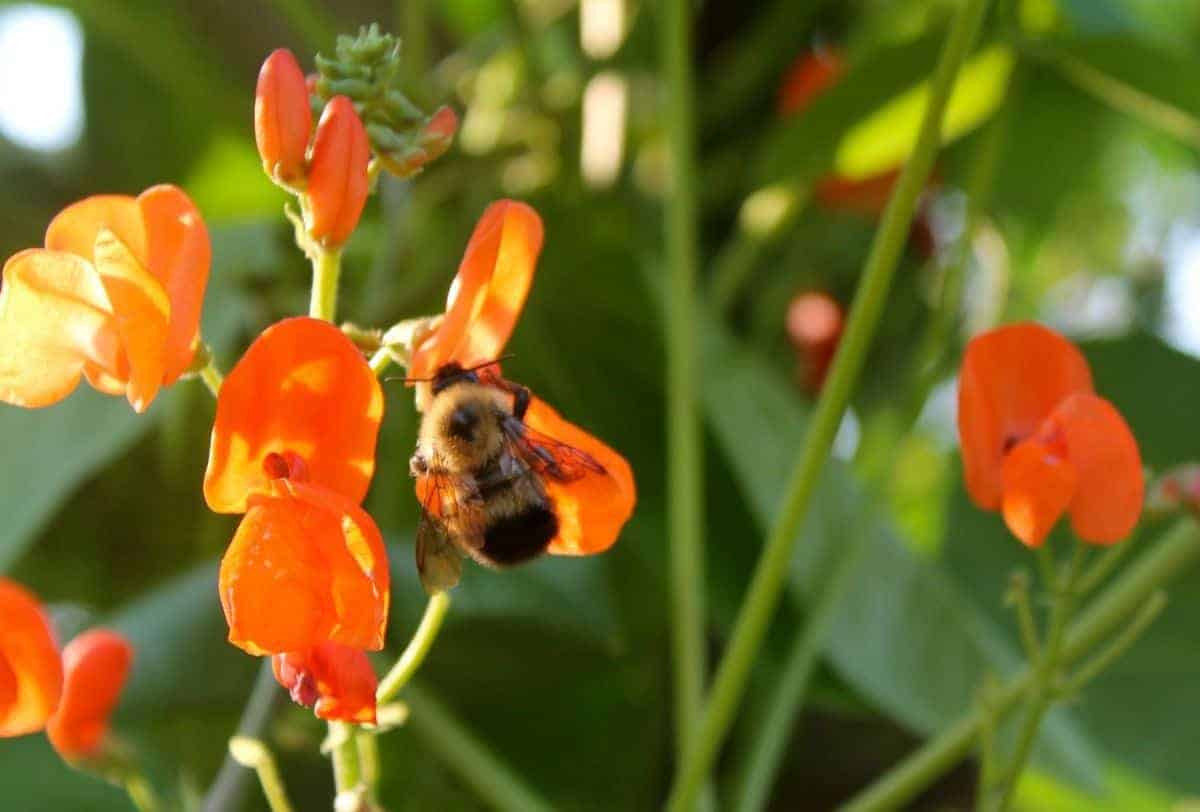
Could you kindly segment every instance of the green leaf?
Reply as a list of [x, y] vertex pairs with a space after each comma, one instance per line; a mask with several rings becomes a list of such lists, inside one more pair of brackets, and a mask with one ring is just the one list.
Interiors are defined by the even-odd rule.
[[3, 787], [3, 808], [25, 812], [126, 812], [130, 809], [129, 800], [123, 791], [100, 779], [69, 768], [52, 748], [44, 735], [37, 734], [17, 739], [5, 739], [0, 745], [3, 755], [0, 759], [0, 787]]
[[[931, 560], [918, 556], [870, 507], [870, 497], [858, 486], [844, 466], [832, 459], [812, 501], [794, 564], [791, 597], [799, 604], [814, 598], [833, 555], [851, 545], [851, 538], [861, 537], [864, 548], [832, 625], [826, 654], [845, 680], [899, 723], [924, 736], [939, 730], [971, 707], [986, 674], [1010, 674], [1019, 662], [1017, 651], [998, 626]], [[804, 436], [805, 416], [797, 393], [759, 360], [744, 353], [710, 321], [701, 326], [702, 348], [707, 370], [703, 395], [711, 429], [738, 477], [754, 518], [763, 528], [772, 520], [777, 502]], [[1053, 764], [1088, 785], [1099, 780], [1098, 759], [1074, 721], [1064, 716], [1050, 723]], [[1002, 569], [987, 587], [999, 594], [1004, 586]]]
[[0, 466], [0, 514], [6, 518], [0, 529], [0, 572], [7, 570], [18, 559], [62, 502], [86, 479], [132, 445], [155, 422], [151, 416], [135, 414], [124, 399], [99, 395], [83, 383], [79, 390], [65, 401], [45, 409], [27, 410], [0, 404], [0, 447], [4, 448], [5, 465]]

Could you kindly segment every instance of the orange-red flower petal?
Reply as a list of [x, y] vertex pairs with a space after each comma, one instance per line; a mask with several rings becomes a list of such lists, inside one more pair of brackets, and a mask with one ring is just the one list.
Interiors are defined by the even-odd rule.
[[257, 82], [254, 110], [254, 124], [256, 143], [265, 171], [270, 175], [286, 182], [297, 180], [303, 174], [306, 151], [312, 127], [312, 113], [306, 79], [295, 57], [289, 50], [280, 48], [271, 53], [261, 67]]
[[383, 644], [389, 600], [389, 576], [385, 549], [380, 532], [369, 516], [353, 502], [328, 490], [286, 480], [275, 480], [272, 495], [252, 496], [248, 511], [222, 561], [219, 577], [220, 597], [230, 631], [228, 640], [251, 654], [260, 655], [303, 651], [328, 641], [359, 649], [378, 650]]
[[339, 246], [349, 239], [357, 225], [369, 191], [368, 167], [371, 153], [367, 133], [350, 100], [344, 96], [335, 96], [327, 104], [318, 123], [312, 149], [307, 189], [311, 218], [309, 229], [310, 235], [328, 246]]
[[276, 679], [290, 694], [294, 701], [307, 707], [313, 707], [315, 715], [324, 720], [374, 724], [376, 720], [376, 699], [377, 677], [366, 654], [361, 650], [332, 643], [324, 643], [304, 651], [275, 655], [271, 661]]
[[1066, 511], [1077, 491], [1078, 475], [1073, 465], [1063, 457], [1060, 450], [1046, 445], [1037, 439], [1028, 439], [1017, 444], [1006, 456], [1003, 463], [1004, 492], [1002, 497], [1001, 512], [1008, 527], [1015, 536], [1028, 546], [1039, 547], [1058, 520]]
[[1077, 473], [1078, 483], [1069, 507], [1073, 531], [1080, 539], [1097, 544], [1113, 544], [1126, 538], [1137, 524], [1144, 504], [1144, 478], [1140, 453], [1134, 436], [1120, 413], [1105, 399], [1086, 393], [1067, 397], [1054, 411], [1038, 432], [1039, 438], [1059, 444]]
[[845, 71], [844, 61], [840, 51], [833, 49], [815, 49], [798, 57], [789, 69], [779, 90], [778, 109], [781, 115], [798, 114], [813, 102], [819, 95], [838, 81]]
[[960, 372], [958, 398], [958, 424], [967, 489], [974, 502], [983, 509], [994, 510], [1000, 508], [1003, 490], [1003, 457], [1017, 443], [1033, 434], [1059, 403], [1073, 394], [1092, 392], [1092, 381], [1088, 365], [1079, 350], [1057, 333], [1034, 323], [1020, 323], [992, 330], [973, 339], [967, 347]]
[[335, 326], [310, 317], [283, 320], [263, 331], [226, 378], [219, 394], [204, 490], [208, 506], [216, 512], [245, 513], [250, 495], [266, 491], [269, 479], [262, 467], [269, 454], [291, 452], [303, 459], [311, 482], [329, 489], [356, 503], [365, 497], [374, 468], [375, 443], [385, 404], [378, 381], [354, 344]]
[[587, 555], [602, 552], [614, 544], [622, 528], [632, 514], [636, 501], [636, 487], [631, 467], [623, 456], [581, 428], [563, 419], [554, 409], [538, 398], [533, 398], [525, 419], [530, 428], [588, 454], [605, 468], [605, 473], [588, 475], [569, 484], [546, 480], [547, 494], [552, 501], [559, 520], [559, 532], [549, 545], [548, 552], [560, 555]]
[[9, 580], [0, 577], [0, 695], [0, 737], [13, 737], [35, 732], [43, 728], [59, 702], [63, 683], [62, 665], [52, 627], [38, 602], [28, 591]]
[[497, 359], [516, 325], [530, 288], [544, 236], [542, 221], [535, 211], [524, 203], [502, 199], [490, 205], [475, 228], [448, 296], [445, 316], [439, 327], [413, 353], [409, 376], [416, 378], [430, 377], [439, 367], [454, 360], [466, 368]]
[[132, 664], [133, 648], [120, 634], [102, 629], [95, 629], [76, 637], [64, 648], [62, 656], [65, 678], [61, 701], [47, 725], [47, 734], [56, 751], [65, 759], [71, 761], [87, 758], [97, 754], [109, 729], [109, 719], [118, 702]]
[[73, 391], [84, 371], [119, 371], [123, 355], [117, 328], [100, 276], [89, 262], [69, 253], [32, 249], [15, 254], [4, 264], [0, 308], [0, 401], [31, 408], [46, 406], [62, 400]]

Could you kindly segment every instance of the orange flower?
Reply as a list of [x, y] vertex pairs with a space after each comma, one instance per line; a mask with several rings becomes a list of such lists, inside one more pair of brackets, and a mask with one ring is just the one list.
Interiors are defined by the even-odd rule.
[[186, 371], [193, 357], [211, 253], [207, 230], [191, 199], [175, 186], [150, 187], [138, 197], [94, 196], [68, 207], [49, 224], [43, 249], [29, 249], [12, 256], [3, 268], [4, 285], [0, 295], [0, 400], [24, 407], [44, 407], [66, 398], [84, 375], [100, 392], [126, 396], [136, 411], [145, 412], [160, 388], [171, 384]]
[[0, 738], [25, 735], [42, 729], [58, 704], [63, 684], [62, 664], [52, 628], [38, 601], [25, 589], [6, 579], [0, 577]]
[[1125, 538], [1135, 526], [1142, 510], [1144, 486], [1139, 449], [1125, 421], [1109, 402], [1093, 394], [1090, 370], [1081, 353], [1065, 338], [1037, 324], [1025, 323], [999, 328], [972, 339], [966, 351], [959, 379], [958, 421], [967, 489], [973, 501], [984, 510], [1000, 510], [1010, 530], [1027, 545], [1039, 546], [1063, 513], [1069, 513], [1075, 535], [1094, 544], [1113, 544]]
[[47, 725], [47, 734], [56, 751], [68, 762], [97, 756], [108, 730], [109, 719], [118, 701], [129, 672], [133, 656], [132, 646], [118, 633], [102, 629], [95, 629], [76, 637], [63, 649], [62, 660], [66, 675], [61, 701]]
[[816, 290], [796, 295], [789, 304], [786, 319], [786, 329], [788, 337], [802, 365], [803, 385], [811, 392], [819, 391], [830, 367], [842, 333], [844, 320], [842, 306], [828, 294]]
[[[517, 323], [530, 287], [543, 240], [543, 225], [537, 213], [526, 204], [504, 199], [489, 206], [476, 227], [450, 289], [445, 316], [439, 326], [413, 353], [409, 377], [426, 379], [447, 363], [456, 363], [467, 369], [498, 358]], [[636, 488], [632, 471], [624, 457], [590, 434], [567, 421], [546, 403], [533, 397], [524, 420], [531, 429], [587, 453], [604, 467], [604, 474], [587, 476], [569, 483], [546, 481], [546, 488], [559, 519], [559, 533], [549, 546], [549, 553], [577, 556], [601, 552], [612, 546], [636, 504]], [[428, 483], [418, 478], [417, 491], [420, 500]], [[488, 381], [493, 375], [486, 370], [481, 379]]]
[[267, 174], [283, 182], [294, 182], [304, 174], [305, 156], [312, 128], [312, 113], [306, 79], [293, 54], [288, 49], [276, 49], [264, 62], [260, 70], [256, 90], [254, 117], [256, 144]]
[[327, 641], [362, 649], [381, 649], [387, 616], [389, 576], [383, 539], [371, 518], [360, 507], [374, 469], [374, 446], [384, 407], [378, 382], [356, 347], [335, 326], [312, 318], [292, 318], [270, 327], [254, 342], [223, 383], [219, 396], [204, 490], [209, 507], [217, 512], [246, 513], [222, 562], [219, 583], [221, 601], [230, 629], [230, 641], [253, 655], [304, 651]]
[[308, 192], [310, 213], [309, 234], [329, 247], [336, 247], [347, 241], [357, 225], [369, 192], [368, 168], [371, 152], [367, 133], [350, 100], [344, 96], [335, 96], [328, 103], [322, 113], [313, 142], [309, 171]]
[[293, 700], [301, 705], [314, 708], [315, 715], [320, 719], [374, 724], [376, 720], [376, 700], [377, 678], [368, 658], [363, 651], [331, 643], [324, 643], [305, 651], [276, 655], [271, 659], [275, 676], [281, 686], [288, 690]]

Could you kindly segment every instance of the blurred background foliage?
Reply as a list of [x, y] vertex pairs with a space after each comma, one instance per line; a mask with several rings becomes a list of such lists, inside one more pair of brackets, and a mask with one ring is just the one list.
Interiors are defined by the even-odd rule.
[[[215, 256], [203, 327], [225, 369], [265, 324], [304, 309], [310, 277], [254, 150], [250, 110], [258, 64], [276, 46], [292, 47], [305, 67], [341, 33], [375, 20], [402, 36], [412, 96], [458, 109], [463, 124], [453, 151], [412, 183], [385, 178], [348, 250], [341, 317], [374, 327], [437, 310], [474, 222], [489, 200], [510, 195], [530, 200], [546, 219], [547, 247], [506, 370], [630, 457], [639, 480], [640, 506], [619, 545], [596, 560], [547, 559], [510, 575], [469, 570], [419, 684], [462, 724], [560, 809], [651, 809], [662, 803], [672, 767], [665, 573], [661, 214], [666, 174], [656, 4], [630, 0], [242, 0], [69, 0], [53, 3], [0, 3], [0, 253], [36, 245], [55, 211], [82, 196], [176, 181], [195, 197], [211, 227]], [[745, 720], [782, 666], [794, 631], [830, 576], [831, 553], [855, 543], [860, 549], [805, 709], [796, 722], [770, 806], [780, 809], [830, 809], [974, 703], [982, 679], [1014, 670], [1020, 651], [1002, 600], [1009, 572], [1029, 562], [995, 516], [973, 510], [963, 492], [953, 430], [953, 372], [965, 335], [1006, 319], [1039, 318], [1084, 342], [1101, 390], [1128, 416], [1152, 470], [1200, 457], [1194, 417], [1200, 391], [1200, 6], [1190, 0], [1009, 0], [997, 3], [953, 96], [944, 148], [865, 375], [800, 545], [789, 594], [756, 673]], [[803, 433], [811, 395], [786, 336], [784, 312], [795, 293], [822, 290], [848, 306], [875, 219], [812, 194], [825, 177], [867, 178], [902, 161], [917, 129], [923, 89], [953, 4], [947, 0], [756, 0], [699, 3], [697, 45], [704, 313], [699, 332], [707, 435], [709, 641], [719, 652]], [[200, 385], [178, 384], [139, 419], [121, 402], [83, 391], [48, 411], [0, 410], [0, 569], [51, 601], [66, 635], [87, 623], [113, 623], [138, 645], [136, 670], [119, 712], [118, 731], [149, 757], [155, 779], [181, 803], [195, 802], [213, 779], [253, 681], [256, 662], [225, 643], [214, 572], [234, 521], [207, 512], [200, 494], [213, 402]], [[1079, 701], [1054, 713], [1018, 801], [1024, 810], [1164, 810], [1198, 797], [1200, 572], [1174, 585], [1170, 607], [1147, 636]], [[393, 383], [369, 508], [394, 547], [393, 644], [408, 640], [424, 602], [410, 558], [416, 507], [406, 469], [417, 421], [407, 391]], [[123, 795], [64, 767], [39, 736], [0, 744], [0, 784], [9, 810], [123, 810]], [[481, 808], [467, 784], [439, 757], [429, 721], [384, 736], [384, 805], [393, 810]], [[267, 731], [298, 809], [329, 809], [332, 779], [317, 749], [323, 730], [307, 711], [281, 703]], [[816, 49], [838, 49], [849, 68], [839, 81], [793, 116], [779, 114], [779, 89], [794, 62]], [[968, 807], [975, 773], [968, 763], [920, 800], [919, 809]], [[967, 263], [962, 308], [939, 306], [941, 279], [956, 262]], [[744, 723], [731, 740], [718, 782], [722, 791], [751, 731]], [[256, 791], [245, 792], [244, 809], [262, 808]]]

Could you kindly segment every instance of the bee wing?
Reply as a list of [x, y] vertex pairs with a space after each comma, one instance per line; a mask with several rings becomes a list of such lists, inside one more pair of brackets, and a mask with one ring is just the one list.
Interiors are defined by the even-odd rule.
[[428, 594], [449, 590], [460, 581], [462, 566], [462, 556], [439, 521], [423, 511], [417, 530], [415, 551], [417, 567], [422, 584]]
[[590, 455], [574, 447], [535, 430], [515, 417], [507, 417], [503, 422], [504, 432], [511, 452], [533, 472], [543, 478], [563, 483], [573, 482], [590, 475], [603, 475], [607, 470]]

